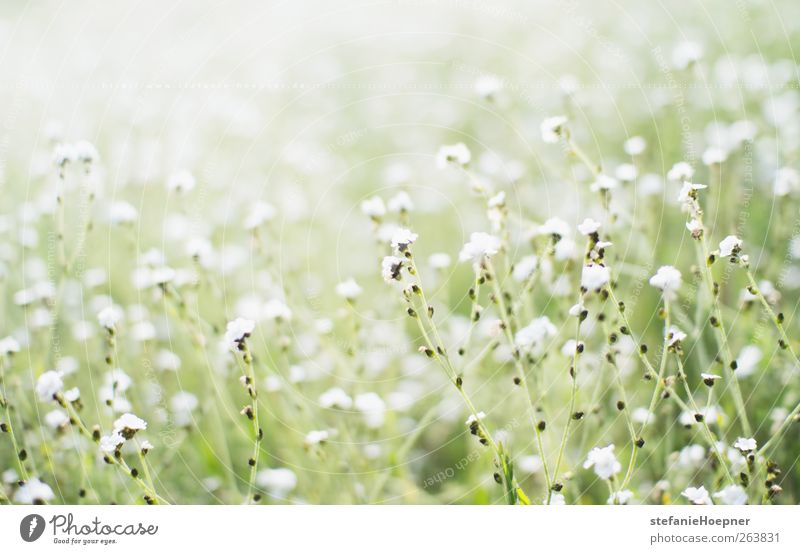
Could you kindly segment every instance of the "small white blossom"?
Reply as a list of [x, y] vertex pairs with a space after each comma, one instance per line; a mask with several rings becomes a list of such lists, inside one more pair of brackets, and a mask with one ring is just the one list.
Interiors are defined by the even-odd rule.
[[196, 185], [196, 181], [193, 175], [188, 170], [180, 170], [170, 176], [167, 182], [167, 189], [173, 192], [182, 193], [189, 192], [194, 189]]
[[724, 505], [745, 505], [748, 501], [748, 497], [746, 491], [741, 486], [733, 484], [726, 487], [713, 495], [716, 498]]
[[452, 261], [450, 255], [446, 253], [433, 253], [428, 259], [428, 263], [431, 268], [440, 270], [445, 269], [451, 265]]
[[459, 261], [471, 261], [476, 265], [481, 263], [484, 259], [489, 258], [497, 254], [501, 246], [501, 241], [498, 237], [482, 232], [475, 232], [470, 234], [470, 239], [462, 248], [459, 254]]
[[120, 434], [124, 437], [129, 438], [133, 436], [136, 432], [147, 428], [147, 422], [131, 413], [125, 413], [116, 420], [114, 422], [114, 432]]
[[627, 489], [619, 491], [613, 492], [609, 497], [606, 504], [613, 505], [627, 505], [632, 499], [635, 494], [631, 491]]
[[592, 192], [605, 191], [616, 189], [619, 185], [619, 181], [614, 178], [604, 174], [599, 174], [596, 178], [596, 180], [591, 184], [590, 189]]
[[389, 210], [395, 213], [404, 213], [413, 211], [414, 206], [410, 196], [404, 191], [400, 191], [391, 198], [389, 200], [387, 205]]
[[657, 271], [655, 275], [651, 277], [649, 281], [650, 285], [661, 290], [666, 298], [671, 299], [680, 287], [682, 282], [682, 277], [679, 270], [672, 266], [661, 266]]
[[317, 445], [325, 442], [330, 438], [330, 433], [326, 430], [315, 430], [310, 432], [306, 435], [305, 440], [306, 445]]
[[272, 469], [268, 468], [260, 471], [256, 474], [256, 483], [261, 487], [265, 489], [271, 494], [279, 498], [285, 498], [287, 494], [294, 490], [297, 485], [297, 476], [291, 469], [285, 468], [278, 468]]
[[404, 260], [396, 256], [385, 256], [382, 261], [382, 276], [385, 282], [390, 284], [395, 281], [399, 281], [401, 276], [401, 270], [403, 266]]
[[318, 400], [321, 407], [326, 408], [335, 408], [345, 410], [349, 410], [353, 404], [352, 398], [342, 389], [338, 387], [335, 387], [328, 390], [321, 395]]
[[526, 326], [518, 330], [514, 337], [515, 346], [521, 350], [527, 352], [538, 348], [543, 345], [547, 339], [556, 335], [558, 331], [547, 316], [542, 316], [533, 320]]
[[590, 264], [583, 267], [581, 278], [581, 287], [588, 291], [599, 290], [609, 282], [610, 278], [610, 272], [608, 267], [596, 264]]
[[383, 200], [378, 196], [375, 196], [363, 201], [360, 206], [363, 213], [368, 216], [375, 219], [382, 217], [386, 214], [386, 207]]
[[607, 480], [611, 478], [621, 470], [621, 465], [614, 453], [615, 446], [612, 444], [602, 448], [598, 447], [593, 448], [589, 453], [586, 460], [583, 465], [584, 469], [594, 468], [595, 473], [599, 478]]
[[549, 117], [543, 120], [540, 127], [542, 139], [545, 143], [554, 144], [558, 142], [566, 129], [567, 119], [565, 116], [555, 116], [553, 117]]
[[47, 401], [52, 400], [54, 395], [61, 391], [63, 387], [63, 382], [60, 374], [56, 371], [51, 370], [43, 373], [38, 379], [36, 385], [36, 392], [41, 401]]
[[414, 233], [408, 229], [404, 228], [398, 228], [394, 233], [391, 239], [391, 245], [396, 251], [401, 253], [406, 251], [418, 238], [418, 234]]
[[691, 165], [686, 162], [681, 161], [673, 165], [667, 174], [667, 179], [676, 182], [683, 182], [690, 181], [694, 174], [694, 170]]
[[590, 218], [586, 218], [582, 223], [577, 226], [578, 230], [583, 236], [588, 236], [599, 231], [601, 224], [598, 222]]
[[101, 436], [99, 444], [100, 448], [103, 452], [109, 453], [113, 453], [120, 446], [125, 442], [125, 438], [118, 432], [115, 432], [110, 435]]
[[99, 324], [106, 329], [113, 330], [122, 318], [124, 313], [120, 307], [112, 304], [100, 311], [97, 316]]
[[279, 299], [275, 298], [266, 302], [263, 308], [263, 316], [267, 319], [281, 321], [291, 321], [293, 313], [286, 303]]
[[486, 416], [486, 414], [482, 411], [481, 411], [476, 414], [470, 414], [466, 421], [465, 420], [465, 425], [470, 426], [474, 423], [483, 420]]
[[238, 317], [227, 324], [224, 340], [226, 344], [231, 348], [237, 349], [242, 342], [251, 335], [255, 328], [255, 322], [249, 319]]
[[756, 450], [757, 446], [757, 441], [753, 438], [749, 438], [739, 437], [732, 446], [742, 452], [748, 452]]
[[353, 301], [364, 291], [353, 278], [350, 278], [336, 285], [336, 294], [347, 300]]
[[465, 166], [469, 164], [471, 160], [471, 153], [468, 147], [463, 143], [460, 142], [452, 145], [444, 145], [439, 148], [436, 159], [438, 168], [443, 169], [449, 165]]
[[14, 337], [8, 336], [0, 340], [0, 356], [7, 356], [16, 353], [20, 352], [20, 344]]
[[719, 255], [722, 257], [726, 257], [738, 254], [743, 244], [743, 241], [737, 237], [733, 235], [729, 235], [722, 240], [719, 245]]
[[639, 136], [634, 136], [626, 140], [623, 146], [624, 150], [627, 154], [631, 156], [635, 156], [640, 154], [644, 152], [647, 146], [647, 142], [643, 137]]
[[800, 173], [794, 168], [783, 167], [777, 170], [773, 185], [773, 191], [776, 196], [786, 196], [800, 189]]
[[713, 504], [707, 490], [702, 486], [698, 488], [692, 487], [686, 488], [681, 494], [694, 505], [709, 505]]
[[51, 501], [55, 496], [50, 486], [43, 482], [37, 478], [30, 478], [17, 490], [14, 496], [14, 501], [21, 504], [33, 504]]

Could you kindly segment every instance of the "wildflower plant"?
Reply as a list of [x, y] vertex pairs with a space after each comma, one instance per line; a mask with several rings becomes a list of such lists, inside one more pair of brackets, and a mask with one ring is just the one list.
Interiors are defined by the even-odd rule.
[[[677, 29], [647, 8], [625, 11], [643, 35], [619, 31], [620, 12], [589, 6], [582, 30], [556, 4], [536, 14], [559, 41], [530, 34], [531, 6], [511, 0], [514, 17], [486, 17], [486, 6], [411, 2], [396, 8], [412, 21], [441, 25], [451, 43], [415, 32], [353, 37], [351, 21], [319, 16], [320, 2], [303, 2], [292, 14], [303, 34], [266, 23], [284, 43], [261, 56], [242, 56], [241, 43], [225, 40], [202, 65], [191, 50], [169, 55], [183, 23], [169, 20], [146, 64], [114, 64], [131, 49], [120, 37], [103, 37], [109, 51], [64, 52], [26, 42], [36, 35], [49, 46], [72, 37], [80, 10], [61, 15], [64, 24], [43, 34], [43, 8], [18, 11], [11, 49], [28, 48], [5, 72], [21, 84], [0, 90], [0, 111], [10, 123], [0, 157], [0, 503], [256, 503], [711, 504], [793, 504], [799, 501], [800, 402], [797, 300], [800, 295], [800, 165], [800, 99], [792, 39], [772, 32], [785, 5], [730, 7], [716, 0], [706, 8], [723, 22], [710, 29], [691, 6], [674, 13]], [[406, 23], [374, 6], [358, 6], [364, 21]], [[238, 6], [225, 6], [232, 21], [251, 17]]]

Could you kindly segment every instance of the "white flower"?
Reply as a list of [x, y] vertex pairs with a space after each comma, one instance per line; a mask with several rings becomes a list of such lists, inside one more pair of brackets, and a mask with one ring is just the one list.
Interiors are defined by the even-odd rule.
[[696, 505], [709, 505], [713, 504], [709, 495], [704, 486], [698, 487], [700, 488], [690, 487], [686, 488], [681, 494], [691, 502]]
[[256, 476], [256, 483], [273, 495], [279, 498], [283, 498], [297, 486], [297, 476], [293, 471], [287, 468], [277, 468], [273, 469], [267, 468], [258, 472]]
[[14, 496], [14, 501], [23, 504], [32, 504], [50, 501], [55, 497], [51, 487], [37, 478], [31, 478], [17, 490]]
[[604, 174], [599, 174], [596, 178], [596, 180], [591, 184], [590, 189], [593, 192], [612, 190], [619, 186], [619, 181], [612, 177], [608, 176]]
[[20, 344], [14, 337], [8, 336], [0, 340], [0, 356], [6, 356], [20, 351]]
[[123, 437], [128, 438], [132, 437], [136, 432], [147, 428], [147, 422], [131, 413], [125, 413], [116, 420], [114, 422], [114, 432], [122, 435]]
[[406, 251], [418, 238], [418, 234], [414, 233], [408, 229], [404, 228], [398, 228], [391, 237], [391, 244], [392, 248], [401, 253]]
[[123, 318], [123, 311], [118, 305], [111, 304], [99, 312], [97, 316], [99, 324], [103, 327], [109, 330], [113, 330], [118, 322]]
[[151, 442], [147, 440], [143, 440], [140, 444], [141, 451], [145, 453], [146, 453], [153, 449], [154, 447], [152, 443]]
[[251, 335], [255, 328], [255, 322], [252, 320], [239, 317], [227, 324], [224, 340], [229, 347], [236, 349], [245, 339]]
[[404, 262], [401, 258], [394, 256], [385, 256], [382, 261], [382, 276], [385, 282], [390, 284], [394, 281], [399, 281], [401, 276], [401, 270]]
[[667, 346], [674, 346], [682, 341], [686, 339], [687, 335], [676, 326], [671, 326], [667, 331], [666, 337], [667, 339]]
[[355, 300], [364, 291], [353, 278], [350, 278], [336, 285], [336, 294], [348, 300]]
[[520, 282], [525, 281], [530, 278], [533, 273], [537, 268], [539, 264], [539, 258], [535, 255], [530, 255], [522, 258], [515, 264], [512, 272], [512, 276], [515, 280]]
[[692, 219], [686, 223], [686, 227], [689, 231], [693, 238], [700, 238], [704, 230], [702, 223], [697, 219]]
[[800, 173], [794, 168], [783, 167], [777, 170], [773, 185], [773, 191], [776, 196], [785, 196], [800, 189]]
[[487, 74], [479, 76], [475, 83], [474, 88], [475, 92], [481, 97], [486, 99], [490, 99], [498, 93], [503, 87], [503, 81], [496, 75]]
[[65, 401], [70, 402], [76, 402], [80, 397], [80, 391], [77, 386], [67, 390], [63, 394]]
[[318, 401], [321, 407], [326, 408], [335, 408], [345, 410], [349, 410], [353, 404], [351, 397], [342, 389], [338, 387], [334, 387], [321, 394]]
[[199, 404], [198, 398], [193, 394], [187, 391], [178, 391], [170, 400], [170, 407], [174, 416], [174, 422], [177, 426], [182, 427], [190, 425], [192, 420], [192, 414]]
[[746, 505], [748, 500], [747, 494], [741, 486], [733, 484], [726, 487], [713, 495], [715, 498], [719, 499], [722, 504], [729, 505]]
[[[566, 504], [564, 495], [560, 493], [551, 493], [549, 505], [555, 506], [556, 505], [564, 505]], [[546, 506], [548, 503], [546, 498], [543, 502]]]
[[683, 184], [678, 196], [678, 202], [685, 208], [690, 208], [694, 203], [697, 195], [697, 191], [708, 187], [705, 185], [685, 181]]
[[584, 469], [594, 468], [595, 474], [602, 479], [607, 480], [611, 478], [621, 470], [621, 465], [614, 454], [615, 445], [611, 444], [603, 448], [595, 447], [589, 453], [586, 460], [583, 465]]
[[384, 424], [386, 407], [385, 403], [382, 398], [373, 392], [367, 392], [356, 396], [353, 404], [355, 409], [362, 413], [366, 425], [371, 428], [379, 428]]
[[602, 265], [590, 264], [583, 267], [581, 278], [581, 287], [588, 291], [599, 290], [610, 281], [610, 272], [608, 267]]
[[564, 132], [568, 119], [564, 116], [555, 116], [553, 117], [549, 117], [543, 120], [540, 127], [542, 139], [545, 143], [553, 144], [557, 143]]
[[451, 164], [461, 166], [466, 166], [471, 160], [471, 153], [467, 146], [463, 143], [460, 142], [452, 145], [445, 145], [441, 146], [437, 154], [437, 165], [441, 170]]
[[167, 182], [167, 190], [179, 193], [189, 192], [195, 188], [196, 184], [194, 176], [188, 170], [180, 170], [170, 176]]
[[634, 494], [631, 490], [626, 489], [620, 491], [614, 492], [610, 495], [607, 501], [607, 504], [612, 505], [627, 505], [629, 501], [633, 498]]
[[757, 441], [753, 438], [749, 438], [739, 437], [733, 445], [737, 449], [742, 452], [748, 452], [756, 450], [757, 446]]
[[704, 50], [701, 44], [690, 40], [686, 40], [677, 44], [673, 49], [672, 54], [672, 61], [676, 69], [686, 69], [691, 65], [697, 63], [703, 56]]
[[470, 414], [466, 421], [465, 420], [465, 425], [470, 426], [474, 423], [483, 420], [486, 416], [485, 412], [481, 411], [476, 414]]
[[638, 176], [638, 170], [635, 165], [629, 163], [625, 163], [618, 166], [615, 170], [615, 176], [619, 181], [626, 182], [631, 182], [635, 181]]
[[125, 442], [125, 438], [118, 432], [115, 432], [110, 435], [101, 436], [99, 444], [100, 448], [103, 452], [112, 453], [121, 445]]
[[308, 445], [315, 445], [323, 443], [329, 439], [330, 433], [326, 430], [313, 430], [308, 433], [305, 438], [305, 443]]
[[451, 265], [451, 257], [446, 253], [433, 253], [428, 259], [428, 263], [432, 269], [445, 269]]
[[459, 254], [459, 261], [471, 261], [476, 265], [480, 264], [485, 258], [489, 258], [497, 254], [501, 246], [501, 241], [499, 237], [482, 232], [473, 232], [470, 236], [470, 240], [463, 246]]
[[375, 219], [382, 217], [386, 214], [386, 208], [383, 200], [378, 196], [375, 196], [363, 201], [360, 206], [363, 213], [368, 216]]
[[43, 373], [38, 379], [36, 385], [36, 391], [41, 401], [47, 401], [52, 400], [54, 395], [61, 391], [63, 387], [63, 382], [60, 374], [56, 371], [51, 370]]
[[711, 146], [704, 151], [702, 155], [702, 160], [705, 165], [715, 165], [723, 163], [728, 157], [728, 153], [725, 149], [715, 146]]
[[53, 157], [53, 163], [58, 167], [62, 167], [76, 159], [76, 153], [73, 145], [68, 143], [61, 143], [54, 146]]
[[712, 382], [722, 378], [720, 377], [722, 376], [715, 374], [705, 373], [701, 373], [701, 379], [706, 382]]
[[276, 214], [276, 208], [267, 202], [256, 202], [251, 208], [247, 216], [244, 221], [244, 225], [245, 229], [250, 230], [256, 229], [274, 218]]
[[578, 230], [581, 235], [588, 236], [599, 231], [601, 224], [598, 222], [590, 218], [586, 218], [582, 223], [577, 226]]
[[108, 211], [108, 221], [113, 225], [118, 225], [132, 223], [138, 219], [138, 212], [134, 206], [127, 202], [121, 201], [110, 204]]
[[57, 409], [49, 412], [45, 415], [45, 423], [51, 428], [55, 429], [66, 426], [67, 423], [69, 423], [69, 418], [66, 413], [62, 410]]
[[291, 310], [285, 302], [276, 298], [266, 302], [263, 308], [263, 315], [266, 319], [282, 321], [290, 321], [293, 315]]
[[691, 165], [686, 162], [681, 161], [673, 165], [667, 174], [667, 179], [676, 182], [681, 182], [690, 181], [694, 174], [694, 170]]
[[719, 245], [719, 255], [722, 257], [726, 257], [738, 254], [743, 244], [743, 241], [737, 237], [733, 235], [729, 235], [722, 240]]
[[677, 462], [680, 467], [690, 469], [698, 467], [705, 458], [706, 456], [706, 449], [702, 446], [697, 444], [693, 444], [682, 448], [679, 453]]
[[73, 145], [73, 151], [75, 159], [86, 164], [91, 164], [99, 159], [99, 155], [95, 146], [87, 140], [80, 140]]
[[737, 366], [735, 372], [736, 377], [739, 378], [745, 377], [751, 375], [757, 367], [763, 356], [761, 349], [757, 346], [753, 345], [746, 345], [741, 351], [736, 360]]
[[639, 136], [634, 136], [626, 140], [623, 146], [624, 150], [627, 154], [631, 156], [635, 156], [640, 154], [644, 152], [647, 146], [647, 142], [643, 137]]
[[651, 277], [649, 281], [650, 285], [661, 290], [666, 298], [671, 299], [680, 287], [681, 286], [682, 278], [680, 271], [672, 266], [661, 266], [657, 271], [655, 275]]
[[570, 225], [563, 220], [557, 217], [554, 217], [547, 220], [537, 228], [537, 233], [541, 235], [551, 235], [559, 238], [569, 236], [570, 234]]
[[403, 213], [412, 211], [414, 207], [413, 203], [409, 195], [404, 191], [400, 191], [388, 200], [388, 209], [395, 213]]
[[525, 327], [519, 329], [515, 335], [514, 340], [515, 346], [524, 351], [530, 351], [537, 348], [543, 344], [546, 339], [556, 335], [557, 330], [550, 320], [547, 316], [542, 316], [533, 320]]

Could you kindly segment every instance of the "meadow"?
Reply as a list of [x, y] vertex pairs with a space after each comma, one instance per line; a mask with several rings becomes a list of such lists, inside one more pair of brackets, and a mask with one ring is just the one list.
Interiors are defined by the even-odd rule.
[[800, 46], [800, 4], [789, 2], [474, 2], [462, 0], [363, 2], [174, 3], [48, 2], [0, 5], [0, 417], [0, 502], [7, 504], [794, 504], [800, 501], [800, 93], [795, 49]]

